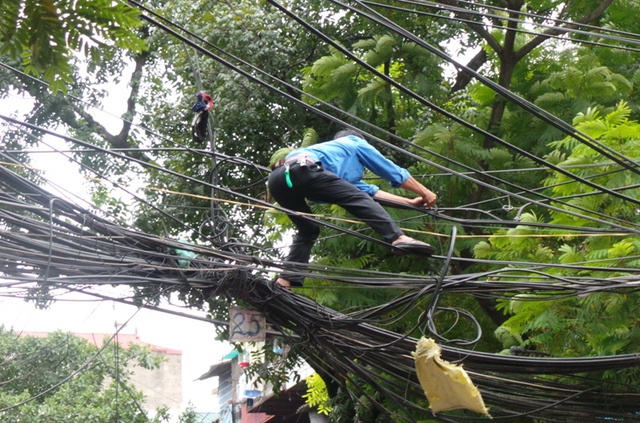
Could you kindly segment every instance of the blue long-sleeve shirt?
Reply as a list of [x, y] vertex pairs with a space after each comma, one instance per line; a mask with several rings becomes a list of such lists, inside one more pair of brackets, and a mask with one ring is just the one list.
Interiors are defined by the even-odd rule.
[[301, 154], [308, 155], [317, 162], [321, 162], [324, 168], [332, 172], [341, 178], [351, 183], [361, 190], [374, 196], [379, 189], [376, 185], [366, 183], [362, 181], [363, 174], [366, 168], [378, 176], [389, 181], [393, 187], [398, 187], [411, 176], [406, 169], [400, 167], [385, 157], [365, 140], [356, 136], [350, 135], [338, 139], [295, 150], [286, 156], [291, 157]]

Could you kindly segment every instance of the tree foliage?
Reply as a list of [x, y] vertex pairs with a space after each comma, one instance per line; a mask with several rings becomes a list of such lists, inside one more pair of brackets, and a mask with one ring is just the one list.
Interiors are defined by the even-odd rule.
[[[478, 180], [444, 172], [386, 146], [380, 148], [438, 193], [440, 207], [460, 210], [461, 220], [477, 218], [477, 205], [498, 218], [511, 219], [525, 201], [497, 195], [491, 187], [515, 191], [543, 188], [569, 212], [577, 207], [636, 225], [636, 207], [613, 196], [594, 193], [591, 186], [570, 180], [570, 175], [547, 171], [539, 160], [569, 168], [576, 175], [637, 198], [636, 174], [625, 172], [554, 126], [510, 102], [463, 70], [454, 70], [416, 40], [411, 41], [356, 13], [317, 1], [288, 1], [285, 5], [337, 44], [331, 47], [266, 2], [242, 1], [191, 2], [179, 0], [152, 3], [157, 12], [192, 32], [183, 40], [170, 35], [160, 25], [137, 25], [137, 11], [118, 4], [94, 4], [90, 14], [85, 3], [55, 1], [57, 17], [31, 36], [23, 31], [36, 21], [35, 11], [53, 3], [14, 1], [1, 4], [4, 19], [18, 19], [1, 26], [0, 53], [12, 55], [26, 74], [52, 64], [45, 80], [69, 82], [69, 92], [93, 105], [109, 106], [103, 84], [115, 80], [129, 87], [121, 131], [107, 128], [87, 105], [63, 96], [50, 97], [44, 87], [19, 74], [1, 79], [2, 88], [29, 91], [37, 101], [27, 120], [47, 128], [63, 124], [76, 138], [107, 149], [125, 149], [119, 157], [78, 151], [75, 156], [91, 176], [108, 177], [121, 186], [136, 182], [143, 200], [133, 205], [111, 195], [112, 184], [96, 184], [93, 199], [97, 207], [147, 232], [227, 248], [238, 240], [256, 256], [283, 257], [274, 247], [287, 240], [291, 226], [283, 213], [255, 209], [246, 197], [265, 200], [266, 167], [300, 144], [328, 139], [341, 127], [325, 116], [308, 111], [307, 105], [368, 130], [358, 119], [371, 123], [375, 135], [453, 172], [466, 172]], [[597, 1], [507, 0], [464, 3], [442, 0], [439, 5], [459, 7], [422, 13], [426, 9], [381, 8], [378, 12], [437, 48], [450, 53], [475, 52], [468, 67], [633, 160], [637, 159], [640, 72], [635, 54], [625, 48], [624, 40], [598, 36], [610, 29], [639, 33], [636, 1]], [[589, 355], [637, 351], [635, 294], [615, 292], [560, 299], [551, 303], [537, 295], [520, 294], [496, 304], [482, 296], [450, 294], [441, 299], [446, 306], [461, 305], [477, 315], [486, 334], [478, 348], [487, 352], [515, 346], [555, 355]], [[454, 256], [517, 262], [523, 261], [582, 266], [558, 268], [553, 276], [605, 277], [600, 268], [620, 268], [619, 277], [636, 268], [637, 237], [565, 235], [525, 225], [531, 223], [594, 227], [594, 221], [528, 205], [517, 225], [498, 230], [458, 223]], [[331, 268], [376, 270], [396, 274], [440, 274], [440, 262], [392, 256], [385, 247], [325, 229], [314, 251], [314, 263]], [[318, 278], [310, 280], [304, 293], [332, 308], [351, 311], [374, 307], [402, 294], [395, 290], [365, 290]], [[446, 250], [453, 225], [415, 211], [389, 210], [407, 233]], [[190, 110], [199, 89], [209, 91], [214, 99], [209, 143], [201, 144], [189, 137]], [[220, 319], [231, 300], [183, 288], [182, 299], [192, 306], [206, 308]], [[373, 234], [338, 207], [314, 204], [314, 211], [341, 227]], [[389, 327], [401, 333], [410, 329], [428, 303], [427, 299]], [[491, 266], [456, 261], [450, 273], [474, 272]], [[79, 26], [69, 29], [57, 18], [76, 7]], [[428, 101], [464, 120], [454, 122], [427, 106]], [[444, 318], [441, 327], [455, 326], [451, 335], [462, 336], [467, 329]], [[392, 79], [427, 101], [421, 101], [394, 86], [379, 75]], [[37, 48], [41, 39], [56, 47], [46, 54]], [[11, 145], [32, 142], [23, 134], [15, 134]], [[337, 47], [342, 47], [379, 73], [364, 67]], [[158, 291], [142, 289], [141, 294], [157, 299]], [[103, 28], [109, 13], [115, 26]], [[191, 48], [188, 39], [209, 51]], [[84, 47], [87, 55], [68, 54]], [[591, 25], [571, 34], [582, 22]], [[329, 104], [353, 115], [336, 113]], [[383, 189], [395, 191], [376, 179]], [[537, 273], [526, 274], [535, 282]]]
[[[508, 317], [501, 331], [512, 335], [521, 341], [518, 345], [558, 356], [612, 355], [637, 351], [640, 341], [638, 327], [637, 292], [626, 292], [623, 283], [620, 292], [595, 293], [550, 301], [545, 295], [519, 294], [508, 300], [501, 302], [500, 307]], [[598, 235], [558, 233], [550, 237], [545, 236], [546, 230], [522, 226], [499, 232], [487, 242], [480, 242], [474, 250], [476, 257], [512, 261], [525, 260], [542, 263], [557, 263], [568, 266], [552, 271], [557, 277], [578, 276], [597, 279], [611, 277], [610, 269], [619, 269], [612, 275], [621, 280], [634, 274], [640, 263], [636, 258], [640, 250], [640, 238], [636, 235]], [[554, 149], [553, 160], [562, 166], [573, 166], [573, 172], [611, 189], [622, 189], [631, 196], [637, 196], [640, 179], [637, 174], [625, 171], [569, 136], [552, 143]], [[621, 103], [604, 116], [598, 108], [588, 109], [586, 113], [579, 113], [574, 120], [575, 127], [633, 161], [639, 160], [640, 123], [629, 119], [631, 111], [625, 103]], [[625, 201], [596, 191], [559, 173], [551, 173], [545, 182], [551, 195], [566, 201], [562, 208], [570, 210], [575, 206], [616, 217], [630, 224], [639, 224], [637, 208]], [[521, 222], [533, 221], [572, 225], [578, 227], [594, 227], [594, 222], [567, 215], [559, 211], [544, 212], [532, 210], [521, 215]], [[637, 374], [619, 374], [624, 383], [637, 383]], [[532, 272], [530, 281], [535, 282], [539, 276]]]
[[52, 92], [67, 91], [67, 85], [74, 82], [70, 62], [72, 54], [97, 55], [104, 45], [114, 44], [121, 48], [140, 52], [145, 46], [144, 41], [137, 36], [136, 31], [140, 24], [137, 11], [123, 3], [106, 0], [82, 0], [78, 1], [56, 0], [5, 0], [0, 5], [0, 53], [21, 58], [25, 73], [40, 76], [47, 81]]
[[309, 406], [317, 410], [319, 414], [323, 414], [327, 415], [331, 412], [331, 408], [328, 404], [329, 398], [326, 390], [326, 386], [322, 378], [316, 373], [314, 373], [305, 380], [307, 387], [307, 392], [303, 397]]
[[[24, 336], [0, 326], [0, 422], [35, 421], [62, 422], [111, 422], [116, 421], [161, 423], [170, 421], [166, 408], [156, 410], [155, 416], [151, 417], [141, 408], [145, 397], [129, 382], [134, 366], [153, 369], [158, 367], [160, 358], [144, 347], [133, 345], [123, 348], [114, 342], [101, 351], [83, 339], [68, 333], [54, 332], [43, 338]], [[180, 416], [180, 422], [187, 422], [191, 415], [189, 411]]]

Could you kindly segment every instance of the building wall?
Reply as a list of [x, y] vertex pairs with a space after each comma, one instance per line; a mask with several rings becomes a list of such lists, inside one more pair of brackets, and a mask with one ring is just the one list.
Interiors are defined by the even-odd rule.
[[[115, 339], [122, 348], [127, 348], [131, 344], [142, 345], [150, 348], [153, 353], [163, 358], [159, 368], [150, 370], [135, 366], [129, 368], [133, 373], [131, 380], [135, 387], [143, 393], [145, 397], [143, 408], [150, 411], [162, 406], [167, 406], [173, 414], [181, 411], [182, 399], [182, 355], [181, 351], [145, 343], [141, 341], [137, 334], [118, 334]], [[104, 340], [110, 338], [112, 334], [84, 333], [74, 333], [72, 334], [84, 339], [99, 348], [103, 345]], [[49, 332], [22, 332], [20, 336], [30, 336], [42, 338], [48, 336]]]
[[131, 377], [132, 383], [145, 394], [144, 409], [154, 409], [162, 406], [166, 406], [173, 410], [180, 410], [182, 402], [182, 355], [174, 354], [167, 354], [155, 352], [154, 354], [159, 355], [163, 357], [163, 361], [158, 369], [145, 369], [137, 366], [131, 369], [134, 373]]

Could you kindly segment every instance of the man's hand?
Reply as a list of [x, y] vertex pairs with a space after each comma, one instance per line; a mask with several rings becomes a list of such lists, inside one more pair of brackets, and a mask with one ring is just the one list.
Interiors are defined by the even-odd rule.
[[431, 191], [427, 189], [425, 194], [421, 197], [421, 199], [423, 203], [423, 207], [427, 207], [429, 208], [434, 206], [437, 200], [437, 195]]
[[412, 199], [406, 199], [407, 204], [417, 207], [429, 208], [433, 206], [437, 200], [437, 196], [431, 192], [432, 195], [426, 196], [428, 198], [426, 199], [423, 197], [416, 197]]
[[409, 177], [400, 187], [404, 189], [409, 190], [421, 196], [415, 199], [407, 200], [407, 203], [415, 206], [428, 208], [434, 206], [437, 200], [437, 195], [416, 180], [412, 177]]

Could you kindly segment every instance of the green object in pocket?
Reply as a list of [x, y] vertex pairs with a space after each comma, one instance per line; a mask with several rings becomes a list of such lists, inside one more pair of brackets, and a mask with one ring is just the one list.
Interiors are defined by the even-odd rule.
[[285, 164], [285, 170], [284, 175], [285, 173], [285, 180], [288, 188], [293, 188], [293, 185], [290, 176], [290, 169], [288, 164]]

